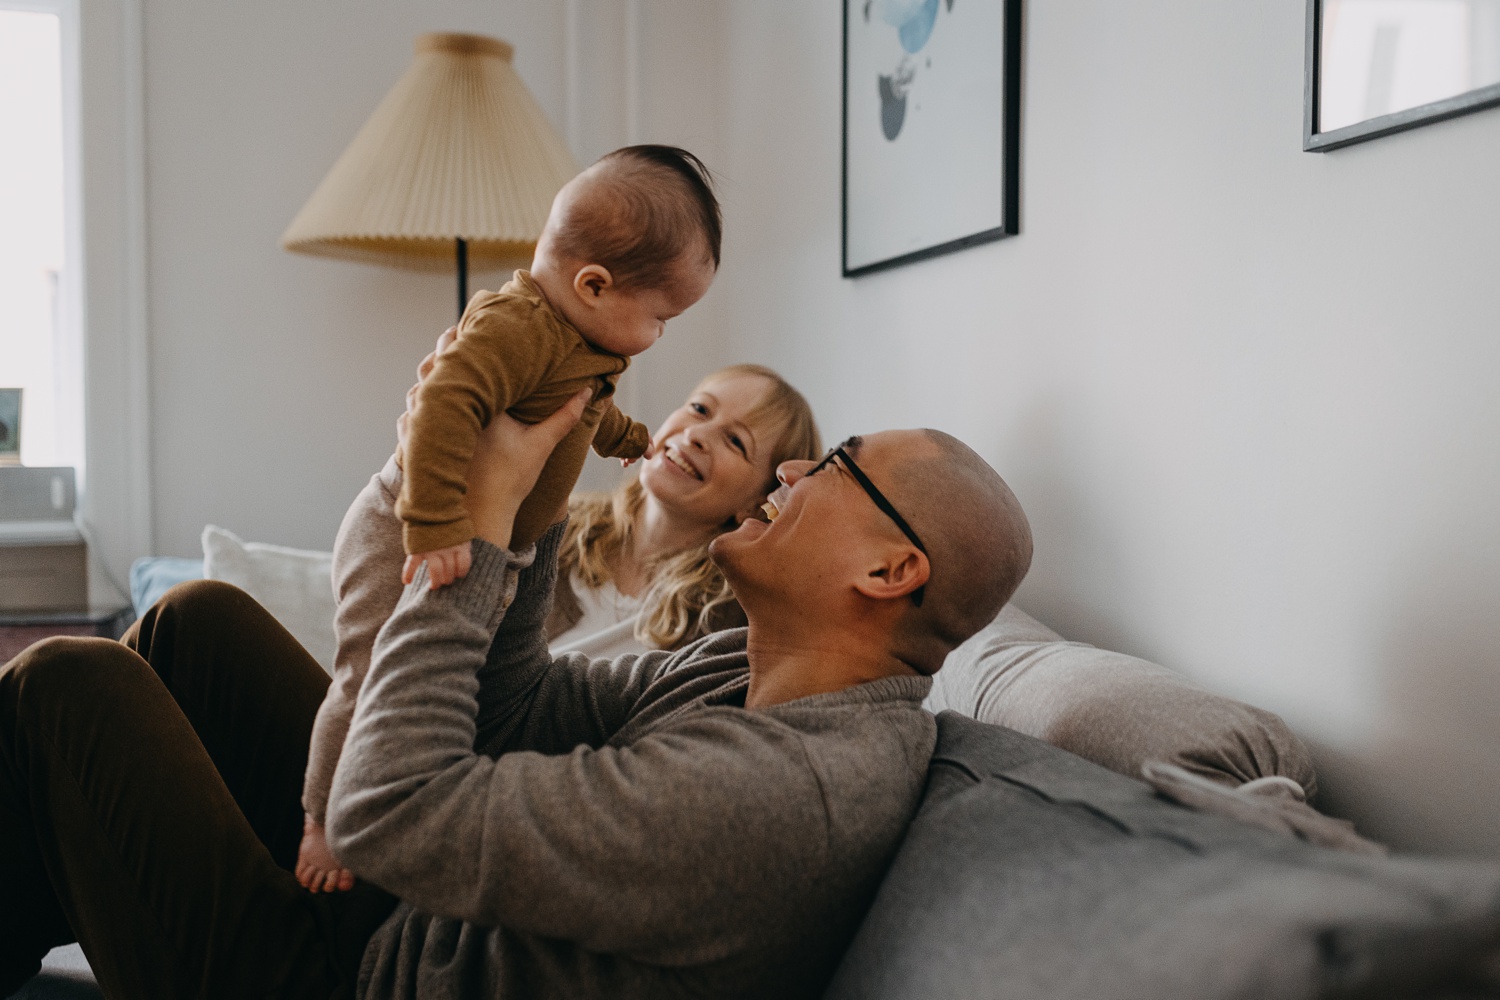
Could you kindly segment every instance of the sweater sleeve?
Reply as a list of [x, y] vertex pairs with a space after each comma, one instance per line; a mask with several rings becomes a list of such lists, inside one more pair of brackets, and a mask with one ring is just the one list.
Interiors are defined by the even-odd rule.
[[325, 822], [327, 795], [353, 712], [358, 691], [368, 671], [376, 635], [394, 609], [403, 589], [399, 578], [404, 558], [400, 524], [392, 510], [400, 483], [400, 472], [393, 457], [358, 495], [342, 521], [334, 544], [333, 583], [337, 603], [334, 620], [336, 644], [331, 683], [314, 721], [302, 799], [305, 811], [318, 823]]
[[593, 448], [599, 456], [632, 459], [642, 456], [650, 442], [650, 430], [643, 424], [630, 418], [621, 412], [611, 400], [601, 417], [593, 442]]
[[563, 341], [534, 304], [516, 296], [496, 295], [489, 300], [472, 304], [461, 319], [458, 337], [451, 348], [436, 358], [431, 374], [420, 384], [403, 453], [404, 478], [396, 512], [403, 522], [406, 553], [428, 552], [462, 543], [476, 536], [464, 504], [467, 470], [479, 435], [492, 419], [535, 391], [563, 356]]
[[[795, 732], [758, 713], [728, 708], [702, 709], [623, 746], [576, 746], [567, 753], [511, 752], [496, 758], [473, 752], [478, 665], [498, 622], [494, 595], [510, 568], [510, 555], [479, 541], [469, 576], [437, 591], [428, 591], [421, 571], [380, 636], [334, 783], [328, 818], [329, 846], [353, 870], [425, 912], [567, 940], [599, 952], [631, 951], [648, 960], [667, 962], [707, 943], [730, 950], [760, 931], [742, 906], [726, 906], [726, 892], [784, 901], [827, 862], [828, 824], [820, 785]], [[597, 664], [588, 679], [601, 687], [624, 683]]]
[[518, 748], [562, 753], [580, 744], [600, 745], [623, 725], [633, 704], [656, 675], [666, 655], [633, 657], [594, 662], [581, 655], [554, 659], [547, 648], [547, 624], [558, 577], [557, 554], [566, 530], [566, 521], [551, 527], [527, 552], [510, 558], [516, 569], [513, 600], [510, 592], [502, 595], [504, 611], [478, 672], [476, 750], [493, 755]]

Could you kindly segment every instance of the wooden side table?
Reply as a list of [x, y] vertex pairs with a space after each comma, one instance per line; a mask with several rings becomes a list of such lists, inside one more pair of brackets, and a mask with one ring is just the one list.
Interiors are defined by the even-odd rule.
[[35, 642], [53, 636], [92, 636], [119, 639], [134, 620], [133, 608], [127, 605], [61, 612], [57, 611], [0, 612], [0, 664], [4, 663]]

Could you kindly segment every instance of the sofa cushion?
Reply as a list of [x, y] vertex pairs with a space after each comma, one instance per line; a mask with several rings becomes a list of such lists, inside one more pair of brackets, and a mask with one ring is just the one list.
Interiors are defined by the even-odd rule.
[[1193, 1000], [1235, 997], [1407, 996], [1458, 974], [1500, 946], [1500, 863], [1374, 857], [1330, 850], [1160, 800], [1144, 785], [1022, 734], [944, 712], [925, 795], [917, 816], [826, 996], [834, 1000], [926, 997]]
[[1209, 692], [1164, 667], [1127, 655], [1065, 640], [1014, 606], [1007, 606], [991, 624], [952, 652], [936, 676], [927, 704], [934, 712], [949, 710], [1039, 738], [1127, 776], [1138, 777], [1145, 761], [1159, 760], [1231, 786], [1270, 776], [1282, 776], [1299, 783], [1311, 798], [1316, 792], [1316, 775], [1306, 748], [1277, 715]]
[[225, 529], [210, 524], [203, 529], [204, 577], [233, 584], [248, 593], [283, 625], [325, 669], [331, 671], [336, 643], [333, 626], [335, 599], [332, 583], [332, 553], [244, 541]]

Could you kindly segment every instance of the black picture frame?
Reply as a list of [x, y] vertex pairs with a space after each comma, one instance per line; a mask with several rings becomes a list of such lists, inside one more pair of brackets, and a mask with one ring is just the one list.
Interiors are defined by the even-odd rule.
[[[880, 259], [850, 263], [850, 15], [854, 7], [868, 7], [871, 0], [843, 0], [842, 100], [841, 105], [841, 266], [843, 278], [854, 278], [998, 240], [1020, 233], [1020, 161], [1023, 0], [941, 0], [949, 12], [957, 4], [987, 2], [1000, 4], [1004, 36], [997, 40], [996, 53], [1003, 57], [1001, 183], [1002, 201], [999, 217], [978, 221], [973, 232]], [[855, 205], [855, 212], [866, 209]]]
[[1325, 132], [1320, 130], [1319, 98], [1321, 90], [1321, 37], [1324, 0], [1307, 0], [1305, 52], [1305, 86], [1303, 150], [1310, 152], [1324, 152], [1500, 105], [1500, 83], [1479, 88], [1448, 98], [1365, 120]]

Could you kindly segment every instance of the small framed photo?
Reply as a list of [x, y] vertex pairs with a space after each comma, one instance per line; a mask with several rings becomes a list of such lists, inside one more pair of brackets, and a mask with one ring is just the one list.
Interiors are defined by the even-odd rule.
[[0, 388], [0, 465], [15, 465], [20, 463], [21, 404], [23, 390], [19, 388]]
[[1306, 18], [1304, 151], [1323, 152], [1500, 104], [1500, 5], [1492, 0], [1477, 2], [1435, 2], [1431, 0], [1308, 0]]
[[844, 0], [843, 102], [843, 276], [853, 277], [996, 240], [1019, 232], [1019, 159], [1021, 52], [1021, 0]]

